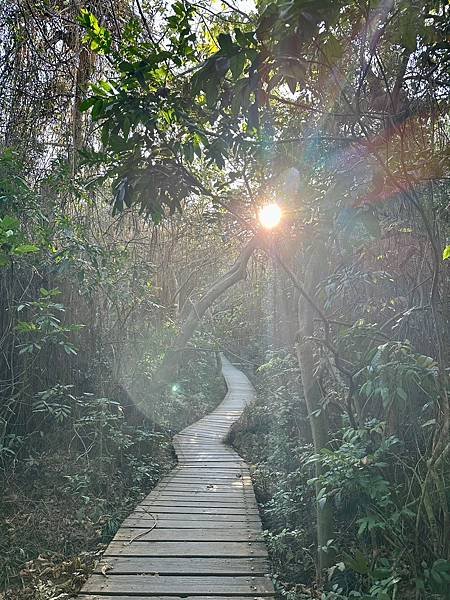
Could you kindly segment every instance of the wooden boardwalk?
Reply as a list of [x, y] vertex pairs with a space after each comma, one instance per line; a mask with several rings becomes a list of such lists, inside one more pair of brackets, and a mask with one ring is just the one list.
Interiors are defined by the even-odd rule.
[[274, 588], [268, 576], [269, 567], [258, 510], [247, 465], [224, 441], [230, 427], [240, 416], [245, 406], [253, 397], [254, 391], [248, 379], [226, 359], [222, 356], [222, 369], [229, 390], [222, 403], [211, 413], [175, 436], [174, 445], [178, 458], [178, 466], [154, 489], [125, 521], [106, 550], [102, 561], [83, 587], [79, 600], [134, 600], [138, 599], [167, 600], [225, 600], [274, 598]]

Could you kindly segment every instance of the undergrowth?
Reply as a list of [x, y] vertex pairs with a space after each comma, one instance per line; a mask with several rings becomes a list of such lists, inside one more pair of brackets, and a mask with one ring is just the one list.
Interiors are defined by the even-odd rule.
[[180, 369], [178, 386], [169, 392], [170, 398], [159, 399], [164, 404], [168, 423], [172, 421], [172, 428], [141, 419], [139, 423], [127, 422], [120, 404], [107, 398], [97, 398], [89, 392], [76, 396], [70, 386], [59, 387], [41, 395], [34, 407], [39, 426], [20, 438], [11, 434], [5, 437], [2, 448], [1, 487], [5, 490], [0, 501], [0, 585], [4, 590], [3, 600], [63, 600], [78, 591], [106, 546], [114, 536], [122, 521], [133, 508], [175, 464], [175, 457], [171, 443], [171, 435], [210, 410], [222, 400], [225, 387], [212, 356], [200, 356], [196, 363]]
[[[240, 422], [232, 429], [231, 442], [250, 465], [256, 494], [262, 517], [278, 598], [290, 600], [348, 600], [356, 598], [367, 600], [409, 600], [420, 596], [428, 600], [449, 599], [450, 587], [450, 563], [430, 542], [417, 524], [419, 490], [426, 475], [426, 468], [417, 449], [420, 439], [419, 435], [412, 439], [410, 435], [388, 435], [383, 422], [374, 418], [368, 419], [363, 427], [355, 429], [343, 420], [333, 422], [335, 428], [330, 446], [315, 456], [308, 434], [305, 409], [294, 358], [286, 352], [268, 352], [265, 362], [251, 376], [258, 392], [256, 402], [247, 408]], [[327, 502], [333, 507], [335, 526], [334, 538], [329, 541], [329, 550], [335, 557], [332, 567], [317, 577], [315, 537], [316, 510], [315, 491], [316, 475], [314, 467], [318, 459], [323, 467], [319, 481], [319, 508]]]

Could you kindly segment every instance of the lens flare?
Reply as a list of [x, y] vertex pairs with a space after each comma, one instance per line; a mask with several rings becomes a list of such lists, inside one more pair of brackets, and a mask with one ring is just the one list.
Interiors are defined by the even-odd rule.
[[258, 219], [261, 225], [266, 229], [272, 229], [276, 227], [281, 221], [282, 213], [280, 207], [276, 203], [272, 203], [264, 206], [259, 210], [258, 215]]

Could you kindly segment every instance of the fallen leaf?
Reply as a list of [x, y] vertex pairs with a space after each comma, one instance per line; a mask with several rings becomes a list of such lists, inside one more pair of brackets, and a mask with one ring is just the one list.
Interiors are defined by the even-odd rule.
[[107, 572], [113, 568], [111, 565], [107, 564], [104, 564], [101, 569], [101, 573], [104, 577], [108, 577]]

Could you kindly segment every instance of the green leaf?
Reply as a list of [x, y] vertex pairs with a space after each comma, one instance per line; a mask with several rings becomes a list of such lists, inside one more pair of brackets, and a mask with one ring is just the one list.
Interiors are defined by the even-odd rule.
[[231, 54], [234, 46], [230, 35], [229, 34], [221, 33], [218, 37], [218, 43], [222, 51], [227, 55]]
[[201, 139], [199, 135], [195, 134], [194, 138], [193, 145], [194, 152], [198, 158], [201, 158], [202, 154], [201, 141]]
[[204, 84], [203, 87], [206, 97], [206, 102], [208, 107], [211, 108], [216, 104], [218, 98], [219, 92], [219, 82], [211, 76]]
[[98, 19], [91, 13], [85, 9], [82, 9], [78, 18], [79, 23], [83, 26], [86, 31], [86, 34], [83, 39], [83, 42], [87, 44], [91, 50], [99, 54], [106, 54], [111, 50], [112, 37], [111, 33], [105, 28], [100, 25]]
[[407, 396], [406, 392], [403, 388], [399, 387], [396, 390], [397, 394], [401, 399], [405, 401], [407, 400]]
[[248, 44], [248, 40], [246, 36], [241, 30], [240, 28], [236, 28], [234, 31], [235, 38], [237, 43], [241, 46], [245, 48]]
[[188, 162], [192, 162], [194, 159], [194, 147], [192, 143], [188, 142], [183, 145], [183, 149], [182, 149], [184, 157]]
[[199, 94], [202, 89], [203, 89], [203, 85], [205, 76], [205, 69], [201, 69], [192, 75], [191, 84], [192, 93], [195, 95]]
[[447, 260], [450, 259], [450, 245], [448, 245], [444, 248], [443, 253], [443, 260]]
[[92, 113], [92, 118], [93, 120], [97, 120], [101, 114], [103, 110], [104, 105], [104, 101], [101, 98], [97, 98], [93, 106]]
[[330, 34], [323, 45], [322, 50], [328, 62], [333, 64], [334, 63], [341, 58], [343, 53], [343, 49], [340, 43], [334, 36]]
[[16, 246], [13, 251], [14, 254], [18, 255], [22, 255], [26, 254], [35, 253], [39, 251], [39, 247], [33, 244], [22, 244], [17, 246]]
[[362, 575], [367, 575], [370, 569], [368, 561], [363, 553], [357, 548], [354, 558], [349, 555], [344, 555], [345, 563], [346, 566], [356, 572]]
[[101, 141], [104, 147], [107, 147], [109, 142], [110, 132], [108, 125], [109, 124], [105, 124], [102, 128], [101, 135]]
[[94, 105], [97, 100], [97, 98], [95, 97], [91, 97], [86, 99], [80, 104], [80, 111], [82, 112], [86, 111]]
[[125, 142], [128, 138], [130, 130], [131, 124], [130, 118], [126, 115], [123, 120], [121, 127], [123, 134], [123, 135]]
[[7, 266], [10, 264], [10, 260], [8, 256], [4, 253], [0, 253], [0, 268]]
[[1, 219], [0, 220], [0, 226], [1, 230], [5, 231], [8, 230], [16, 230], [19, 228], [20, 224], [18, 220], [14, 217], [12, 217], [7, 215]]
[[236, 54], [230, 58], [230, 68], [232, 75], [235, 79], [239, 78], [243, 70], [245, 64], [246, 56], [241, 52]]
[[372, 381], [369, 380], [362, 385], [360, 389], [360, 393], [366, 395], [364, 396], [369, 397], [371, 395], [373, 387]]
[[414, 19], [414, 15], [408, 11], [405, 15], [400, 26], [401, 40], [404, 47], [411, 52], [415, 52], [417, 45], [417, 25]]

